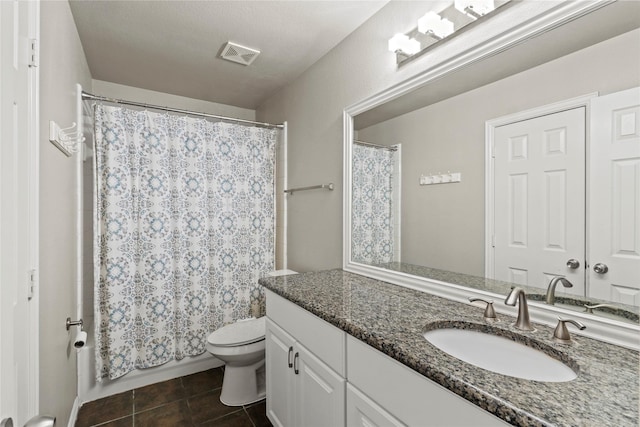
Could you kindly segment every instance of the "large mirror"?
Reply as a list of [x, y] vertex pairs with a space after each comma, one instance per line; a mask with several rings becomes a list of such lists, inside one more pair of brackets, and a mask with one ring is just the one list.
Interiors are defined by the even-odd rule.
[[637, 324], [640, 296], [640, 63], [640, 2], [605, 3], [569, 17], [532, 37], [523, 38], [512, 46], [484, 56], [415, 84], [411, 91], [393, 88], [345, 111], [345, 172], [350, 184], [346, 193], [345, 268], [385, 278], [397, 276], [410, 283], [415, 278], [483, 290], [504, 297], [513, 285], [525, 287], [530, 300], [591, 315]]

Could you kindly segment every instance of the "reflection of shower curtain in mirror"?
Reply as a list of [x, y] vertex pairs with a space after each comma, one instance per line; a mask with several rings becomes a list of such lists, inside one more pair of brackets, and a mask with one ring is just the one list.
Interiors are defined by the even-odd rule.
[[352, 219], [351, 242], [352, 261], [374, 265], [399, 260], [397, 255], [399, 251], [399, 238], [394, 235], [397, 221], [395, 204], [399, 204], [399, 196], [395, 182], [397, 178], [396, 168], [398, 152], [383, 148], [353, 144], [352, 192]]
[[225, 324], [247, 317], [258, 307], [263, 296], [257, 279], [274, 268], [274, 193], [275, 145], [278, 131], [175, 115], [100, 105], [95, 106], [97, 212], [94, 253], [96, 285], [95, 306], [97, 378], [117, 378], [135, 369], [151, 367], [205, 352], [206, 335]]

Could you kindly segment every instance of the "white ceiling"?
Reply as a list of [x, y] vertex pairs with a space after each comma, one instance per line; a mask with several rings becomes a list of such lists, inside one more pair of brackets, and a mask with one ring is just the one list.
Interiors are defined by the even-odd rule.
[[[300, 75], [387, 3], [387, 1], [239, 1], [87, 1], [71, 0], [71, 9], [93, 78], [100, 80], [251, 109], [255, 109], [268, 97]], [[222, 60], [218, 56], [224, 43], [229, 40], [262, 51], [253, 64], [246, 66]]]

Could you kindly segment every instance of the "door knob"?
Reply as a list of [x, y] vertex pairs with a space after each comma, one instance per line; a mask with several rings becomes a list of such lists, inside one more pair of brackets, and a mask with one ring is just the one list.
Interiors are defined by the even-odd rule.
[[608, 272], [608, 267], [606, 264], [600, 263], [598, 263], [593, 266], [594, 273], [595, 272], [598, 274], [604, 274]]
[[568, 268], [575, 269], [579, 268], [580, 264], [580, 262], [576, 259], [569, 259], [566, 264]]

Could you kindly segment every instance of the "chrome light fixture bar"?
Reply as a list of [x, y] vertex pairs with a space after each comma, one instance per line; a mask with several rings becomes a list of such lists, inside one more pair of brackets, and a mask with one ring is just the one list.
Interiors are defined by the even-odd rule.
[[429, 11], [419, 19], [416, 27], [407, 33], [396, 33], [388, 42], [388, 50], [396, 54], [396, 64], [400, 66], [420, 56], [442, 41], [455, 36], [462, 30], [478, 24], [489, 16], [495, 14], [498, 9], [509, 3], [509, 0], [456, 0], [441, 12]]

